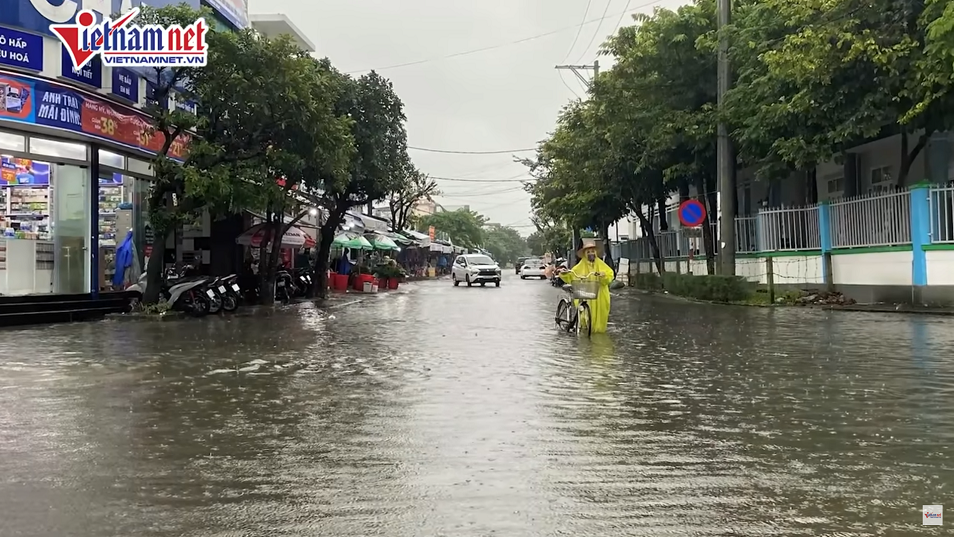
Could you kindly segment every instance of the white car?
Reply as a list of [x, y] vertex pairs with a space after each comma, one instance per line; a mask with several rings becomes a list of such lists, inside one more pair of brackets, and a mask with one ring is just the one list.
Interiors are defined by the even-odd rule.
[[546, 279], [546, 264], [542, 259], [534, 258], [526, 260], [520, 270], [520, 275], [521, 279], [534, 278]]
[[458, 286], [462, 282], [466, 283], [468, 287], [477, 284], [484, 286], [489, 283], [494, 283], [496, 287], [499, 287], [501, 282], [501, 270], [498, 264], [488, 256], [480, 254], [465, 254], [457, 257], [454, 262], [452, 268], [452, 278], [454, 286]]

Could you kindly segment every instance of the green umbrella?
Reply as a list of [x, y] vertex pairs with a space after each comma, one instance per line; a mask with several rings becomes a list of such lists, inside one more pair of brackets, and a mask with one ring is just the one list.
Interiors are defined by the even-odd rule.
[[333, 246], [340, 247], [345, 248], [343, 247], [348, 247], [348, 242], [353, 238], [346, 233], [342, 233], [334, 238], [333, 242]]
[[381, 235], [374, 235], [371, 239], [371, 243], [374, 248], [380, 250], [399, 250], [400, 248], [393, 240], [385, 236]]
[[369, 241], [362, 236], [356, 236], [345, 243], [343, 246], [352, 249], [371, 250], [374, 248]]

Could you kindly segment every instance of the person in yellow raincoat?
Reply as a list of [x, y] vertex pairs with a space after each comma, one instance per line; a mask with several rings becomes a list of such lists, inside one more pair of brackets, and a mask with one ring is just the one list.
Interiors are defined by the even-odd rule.
[[[609, 286], [614, 278], [614, 270], [597, 256], [597, 243], [592, 239], [583, 239], [583, 245], [577, 253], [580, 260], [571, 270], [560, 272], [560, 278], [565, 282], [572, 285], [574, 278], [584, 278], [593, 273], [600, 279], [600, 290], [596, 299], [588, 301], [591, 317], [592, 333], [603, 333], [607, 332], [608, 319], [611, 305], [610, 300]], [[576, 300], [573, 305], [578, 305]]]

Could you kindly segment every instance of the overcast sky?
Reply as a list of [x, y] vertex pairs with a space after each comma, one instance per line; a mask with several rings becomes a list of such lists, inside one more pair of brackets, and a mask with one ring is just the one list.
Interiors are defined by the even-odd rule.
[[[316, 46], [318, 55], [328, 57], [342, 71], [358, 74], [374, 69], [391, 80], [405, 105], [409, 146], [461, 152], [505, 151], [532, 148], [551, 132], [560, 109], [567, 101], [585, 95], [584, 85], [570, 71], [555, 71], [555, 64], [592, 64], [601, 43], [621, 24], [632, 24], [632, 13], [649, 13], [656, 7], [675, 8], [685, 0], [351, 0], [249, 0], [250, 13], [285, 13]], [[513, 226], [525, 235], [531, 233], [529, 196], [515, 180], [526, 177], [526, 168], [513, 162], [513, 153], [479, 155], [434, 153], [411, 149], [410, 153], [417, 167], [432, 176], [461, 180], [438, 180], [443, 194], [438, 201], [449, 208], [467, 205], [500, 224]], [[611, 67], [612, 59], [600, 56], [601, 69]]]

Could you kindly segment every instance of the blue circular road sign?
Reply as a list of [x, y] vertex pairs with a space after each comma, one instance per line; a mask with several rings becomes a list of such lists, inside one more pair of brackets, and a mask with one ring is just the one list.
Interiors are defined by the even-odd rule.
[[681, 203], [678, 210], [678, 214], [681, 224], [686, 227], [697, 227], [703, 224], [707, 216], [705, 207], [699, 200], [691, 199]]

